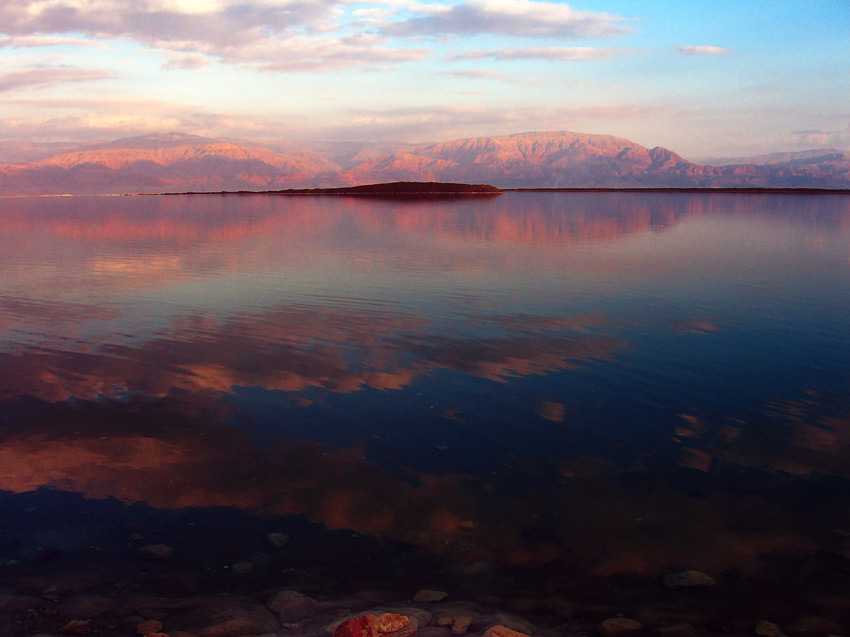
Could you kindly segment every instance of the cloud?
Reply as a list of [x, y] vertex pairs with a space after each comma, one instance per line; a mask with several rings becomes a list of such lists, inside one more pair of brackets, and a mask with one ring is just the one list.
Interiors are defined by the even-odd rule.
[[684, 45], [677, 47], [677, 52], [684, 55], [697, 56], [715, 56], [732, 55], [735, 53], [730, 49], [721, 47], [706, 45]]
[[332, 123], [326, 130], [325, 137], [337, 139], [403, 140], [409, 142], [440, 141], [474, 136], [511, 134], [526, 130], [574, 130], [594, 133], [601, 121], [607, 123], [614, 121], [624, 122], [645, 119], [670, 112], [670, 108], [662, 105], [628, 104], [617, 105], [605, 104], [588, 104], [558, 107], [494, 108], [485, 107], [469, 108], [441, 106], [362, 111], [351, 111], [348, 119]]
[[527, 0], [469, 0], [447, 9], [443, 6], [423, 8], [423, 17], [416, 17], [386, 25], [383, 30], [387, 34], [401, 36], [463, 34], [469, 35], [487, 33], [539, 37], [562, 37], [574, 39], [619, 37], [633, 32], [635, 28], [626, 24], [623, 17], [612, 14], [573, 10], [569, 5], [555, 2]]
[[441, 72], [442, 75], [447, 75], [469, 79], [487, 79], [504, 80], [509, 79], [507, 74], [498, 71], [483, 69], [465, 69], [461, 70], [449, 70]]
[[175, 52], [168, 54], [169, 60], [161, 68], [169, 70], [175, 69], [188, 70], [196, 70], [213, 64], [206, 56], [199, 54], [190, 54]]
[[560, 61], [592, 61], [608, 59], [618, 56], [634, 55], [636, 51], [625, 49], [585, 47], [524, 47], [520, 48], [513, 48], [486, 50], [477, 50], [458, 53], [451, 56], [451, 60], [464, 60], [488, 58], [501, 61], [521, 59], [530, 59]]
[[172, 56], [165, 68], [199, 68], [201, 56], [236, 64], [252, 64], [266, 70], [297, 70], [371, 63], [417, 60], [426, 55], [420, 50], [411, 51], [380, 48], [377, 36], [362, 36], [359, 43], [344, 42], [339, 38], [323, 39], [322, 34], [340, 30], [340, 0], [263, 0], [203, 2], [195, 0], [143, 0], [131, 3], [120, 0], [95, 0], [85, 3], [74, 0], [23, 0], [13, 3], [0, 3], [0, 33], [8, 36], [0, 40], [0, 46], [48, 45], [73, 42], [73, 38], [61, 38], [55, 34], [83, 34], [91, 38], [110, 39], [126, 38], [172, 53], [188, 54], [183, 56]]
[[805, 150], [831, 147], [834, 148], [847, 148], [850, 144], [850, 136], [847, 132], [822, 130], [816, 129], [790, 131], [788, 135], [783, 136], [782, 141], [785, 146], [795, 149]]
[[110, 78], [110, 73], [101, 69], [94, 69], [63, 67], [39, 67], [20, 69], [0, 74], [0, 92], [5, 92], [27, 87], [44, 88], [59, 84], [94, 81]]
[[30, 36], [0, 37], [0, 48], [10, 47], [17, 47], [24, 48], [50, 46], [71, 46], [94, 47], [104, 47], [103, 43], [93, 39], [59, 36], [49, 36], [36, 35]]
[[265, 50], [253, 52], [248, 48], [245, 52], [255, 59], [263, 59], [268, 61], [258, 64], [258, 70], [278, 72], [325, 71], [356, 65], [371, 64], [390, 64], [421, 61], [431, 53], [429, 49], [398, 49], [379, 45], [377, 39], [367, 36], [340, 39], [330, 38], [296, 38], [264, 43]]

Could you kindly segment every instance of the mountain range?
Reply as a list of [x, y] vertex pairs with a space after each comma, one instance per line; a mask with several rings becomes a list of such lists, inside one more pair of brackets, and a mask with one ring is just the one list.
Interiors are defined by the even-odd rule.
[[399, 181], [430, 181], [492, 184], [501, 188], [544, 188], [567, 187], [612, 188], [671, 187], [675, 188], [762, 187], [850, 189], [850, 153], [832, 149], [777, 154], [746, 158], [713, 160], [713, 165], [694, 163], [663, 147], [647, 148], [623, 138], [561, 131], [461, 139], [445, 142], [407, 146], [401, 144], [325, 143], [313, 147], [214, 139], [179, 133], [148, 135], [92, 145], [0, 143], [0, 195], [157, 193], [161, 192], [263, 190], [348, 186]]

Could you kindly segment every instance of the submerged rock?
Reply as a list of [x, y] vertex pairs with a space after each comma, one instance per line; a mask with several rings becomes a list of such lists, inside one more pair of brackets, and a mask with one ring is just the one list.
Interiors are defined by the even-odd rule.
[[70, 620], [58, 630], [59, 635], [78, 636], [86, 636], [91, 634], [92, 630], [90, 624], [90, 620]]
[[146, 636], [150, 634], [159, 633], [163, 629], [163, 625], [160, 621], [152, 619], [148, 619], [137, 625], [137, 634]]
[[782, 637], [783, 633], [780, 627], [776, 624], [765, 620], [762, 620], [757, 623], [754, 630], [756, 634], [762, 637]]
[[144, 559], [149, 559], [162, 560], [170, 558], [174, 554], [175, 550], [174, 548], [163, 544], [150, 544], [142, 547], [137, 550], [137, 554]]
[[623, 617], [613, 617], [604, 620], [599, 624], [598, 632], [605, 637], [619, 637], [644, 628], [643, 624], [637, 620]]
[[315, 613], [319, 605], [316, 600], [297, 591], [291, 590], [281, 590], [266, 602], [267, 608], [276, 614], [281, 622], [296, 622], [310, 616]]
[[684, 622], [668, 626], [662, 626], [657, 629], [657, 633], [659, 637], [695, 637], [697, 633], [696, 629], [690, 624]]
[[686, 570], [681, 572], [668, 574], [664, 576], [663, 581], [664, 586], [671, 589], [692, 588], [701, 588], [713, 586], [715, 582], [710, 576], [700, 571], [692, 570]]
[[405, 616], [394, 613], [386, 613], [381, 615], [368, 614], [345, 620], [337, 626], [333, 633], [335, 637], [415, 637], [417, 633], [417, 622]]
[[474, 619], [472, 616], [454, 616], [451, 629], [452, 635], [465, 635], [468, 631]]
[[201, 637], [230, 637], [234, 635], [261, 635], [277, 631], [281, 625], [268, 608], [252, 599], [233, 596], [225, 594], [196, 600], [196, 605], [182, 613], [168, 613], [169, 635], [176, 630], [183, 630]]
[[422, 589], [415, 594], [412, 600], [413, 602], [420, 603], [435, 602], [443, 600], [449, 596], [446, 592], [437, 590], [427, 589]]
[[282, 533], [276, 532], [267, 534], [267, 539], [270, 545], [275, 548], [280, 548], [286, 545], [289, 541], [289, 536]]
[[496, 625], [490, 627], [483, 633], [482, 637], [530, 637], [530, 635], [513, 630], [502, 625]]

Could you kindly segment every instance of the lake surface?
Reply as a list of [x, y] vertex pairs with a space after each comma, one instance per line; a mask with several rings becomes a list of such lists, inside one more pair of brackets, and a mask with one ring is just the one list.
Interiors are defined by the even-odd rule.
[[[850, 596], [850, 195], [617, 193], [508, 193], [491, 198], [388, 200], [348, 197], [182, 196], [0, 199], [0, 591], [32, 594], [54, 585], [60, 596], [111, 588], [117, 582], [167, 595], [245, 593], [286, 586], [321, 596], [388, 588], [409, 597], [420, 588], [441, 588], [458, 600], [486, 594], [494, 604], [559, 596], [582, 606], [559, 630], [580, 633], [600, 604], [629, 606], [620, 596], [668, 602], [661, 577], [690, 567], [716, 578], [711, 594], [715, 632], [753, 633], [742, 617], [786, 622], [817, 615], [847, 632], [850, 603], [823, 603]], [[148, 542], [175, 548], [169, 560], [141, 563], [134, 551]], [[282, 549], [267, 544], [270, 531], [290, 535]], [[234, 574], [237, 562], [252, 562], [251, 573]]]

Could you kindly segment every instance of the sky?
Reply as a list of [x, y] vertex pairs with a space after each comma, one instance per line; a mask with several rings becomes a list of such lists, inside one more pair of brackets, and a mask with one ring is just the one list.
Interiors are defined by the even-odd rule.
[[694, 2], [679, 0], [577, 0], [571, 3], [539, 0], [178, 0], [0, 0], [0, 141], [95, 142], [145, 134], [173, 132], [280, 143], [333, 141], [422, 142], [533, 131], [563, 130], [621, 136], [648, 147], [664, 146], [690, 159], [739, 156], [830, 147], [850, 150], [850, 0], [720, 0]]

